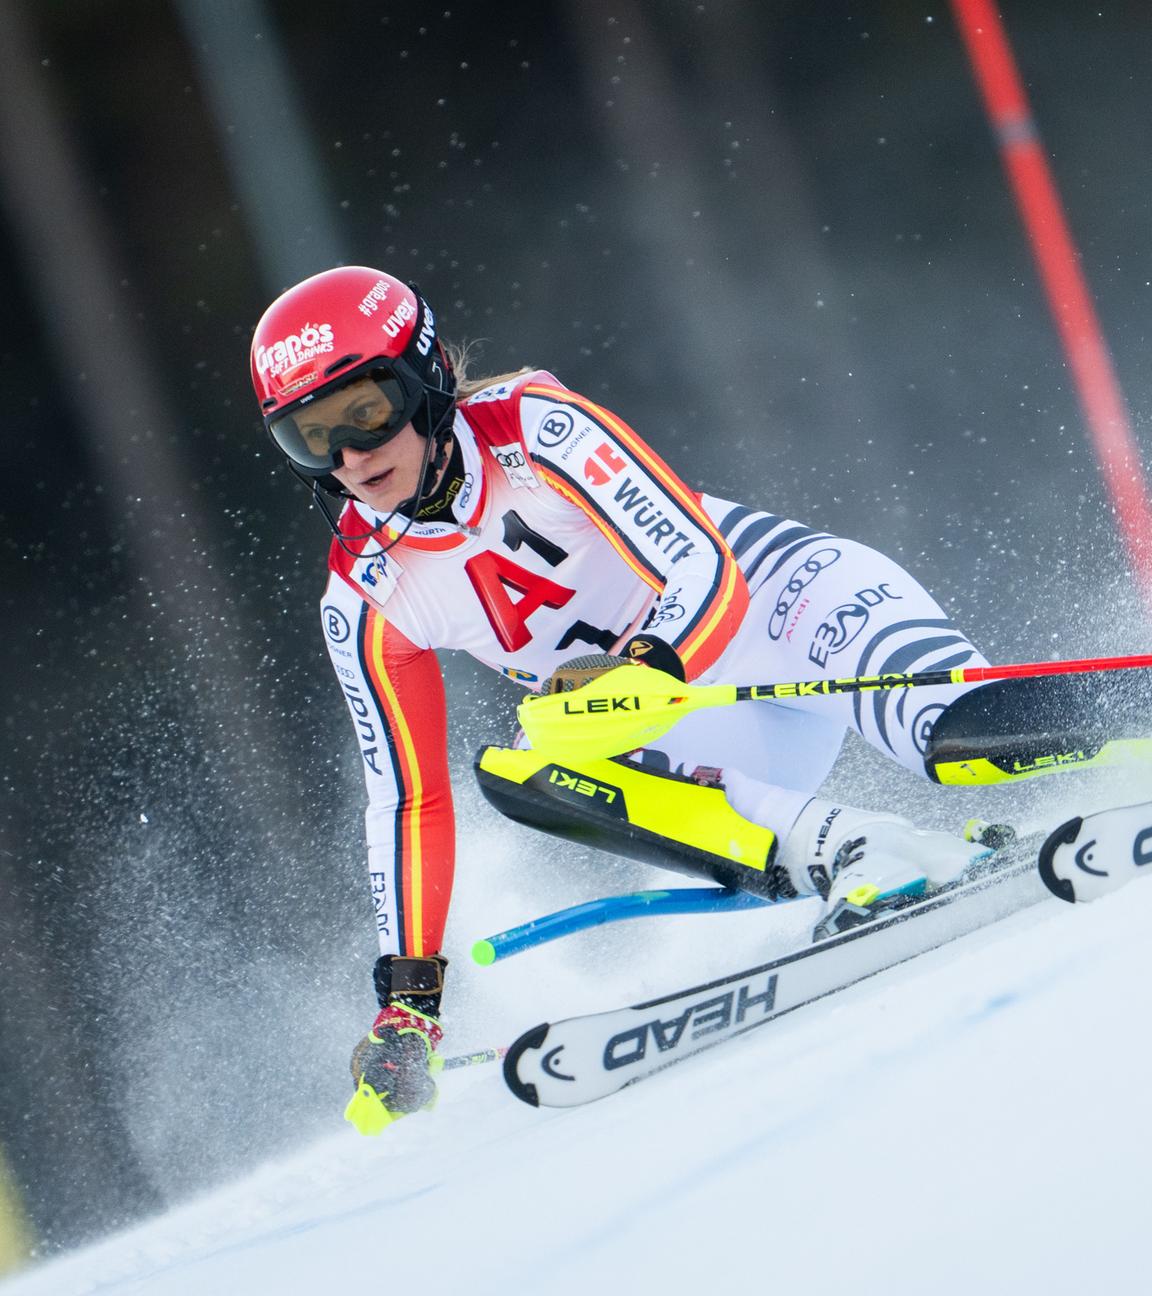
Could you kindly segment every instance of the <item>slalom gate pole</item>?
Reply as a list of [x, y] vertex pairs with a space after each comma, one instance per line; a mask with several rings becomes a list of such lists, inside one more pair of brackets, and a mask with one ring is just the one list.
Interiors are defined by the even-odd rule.
[[1152, 512], [1137, 442], [1075, 245], [1003, 23], [994, 0], [950, 0], [1035, 260], [1048, 304], [1079, 399], [1097, 459], [1146, 611], [1152, 615]]

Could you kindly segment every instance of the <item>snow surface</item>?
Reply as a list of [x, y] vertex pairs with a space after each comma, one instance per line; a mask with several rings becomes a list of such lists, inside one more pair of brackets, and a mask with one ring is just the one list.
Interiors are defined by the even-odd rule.
[[[0, 1283], [3, 1296], [305, 1294], [353, 1290], [583, 1293], [621, 1290], [675, 1294], [740, 1289], [813, 1293], [1132, 1293], [1149, 1291], [1144, 1248], [1152, 1111], [1142, 1095], [1152, 1060], [1147, 1028], [1152, 979], [1152, 885], [1141, 882], [1086, 907], [1053, 900], [728, 1043], [599, 1103], [567, 1111], [535, 1111], [510, 1097], [494, 1065], [447, 1074], [437, 1111], [402, 1121], [379, 1140], [363, 1139], [333, 1118], [333, 1136], [164, 1217]], [[554, 1010], [615, 1006], [625, 1000], [588, 975], [589, 951], [640, 948], [635, 1000], [763, 954], [766, 923], [785, 947], [811, 919], [803, 904], [775, 911], [624, 925], [470, 974], [469, 993], [500, 1005], [485, 1021], [510, 1037]], [[485, 1041], [449, 1040], [449, 1050]]]

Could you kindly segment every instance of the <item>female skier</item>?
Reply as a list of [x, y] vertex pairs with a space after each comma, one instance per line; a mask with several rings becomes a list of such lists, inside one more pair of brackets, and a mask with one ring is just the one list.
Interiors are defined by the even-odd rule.
[[[432, 312], [416, 288], [374, 268], [342, 267], [316, 275], [277, 298], [257, 325], [251, 352], [252, 377], [267, 431], [295, 474], [308, 483], [333, 532], [322, 612], [324, 637], [359, 739], [368, 791], [367, 830], [369, 873], [381, 953], [373, 973], [379, 1014], [353, 1054], [353, 1080], [392, 1116], [425, 1108], [435, 1095], [429, 1064], [441, 1037], [442, 941], [454, 870], [454, 822], [446, 754], [445, 696], [435, 650], [459, 648], [534, 691], [573, 687], [625, 661], [637, 661], [685, 681], [737, 683], [902, 672], [985, 664], [979, 653], [914, 578], [876, 550], [753, 508], [695, 492], [621, 419], [540, 370], [471, 381], [439, 339]], [[547, 777], [529, 778], [497, 759], [481, 777], [493, 800], [515, 816], [558, 832], [596, 816], [603, 844], [774, 897], [819, 894], [826, 902], [820, 933], [836, 932], [903, 896], [957, 877], [980, 848], [947, 834], [917, 831], [904, 819], [816, 798], [849, 726], [906, 768], [940, 778], [925, 762], [941, 717], [967, 690], [961, 685], [920, 696], [903, 690], [737, 706], [689, 715], [652, 749], [625, 760], [533, 766]], [[656, 806], [641, 826], [627, 807]]]

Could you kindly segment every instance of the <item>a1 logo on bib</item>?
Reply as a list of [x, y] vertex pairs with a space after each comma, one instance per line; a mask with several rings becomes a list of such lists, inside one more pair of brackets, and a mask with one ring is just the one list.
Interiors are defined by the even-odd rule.
[[1090, 901], [1119, 888], [1143, 874], [1152, 875], [1152, 802], [1112, 809], [1068, 821], [1052, 832], [1040, 849], [1038, 865], [1041, 879], [1054, 895], [1069, 902]]

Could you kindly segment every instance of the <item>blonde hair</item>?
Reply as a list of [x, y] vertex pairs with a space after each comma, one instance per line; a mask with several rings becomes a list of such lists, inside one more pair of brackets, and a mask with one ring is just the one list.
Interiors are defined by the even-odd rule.
[[474, 340], [460, 344], [445, 341], [444, 346], [457, 380], [457, 401], [465, 401], [486, 388], [515, 380], [523, 375], [534, 371], [533, 366], [524, 366], [514, 371], [480, 377], [469, 376], [468, 371], [469, 366], [479, 348], [479, 342]]

